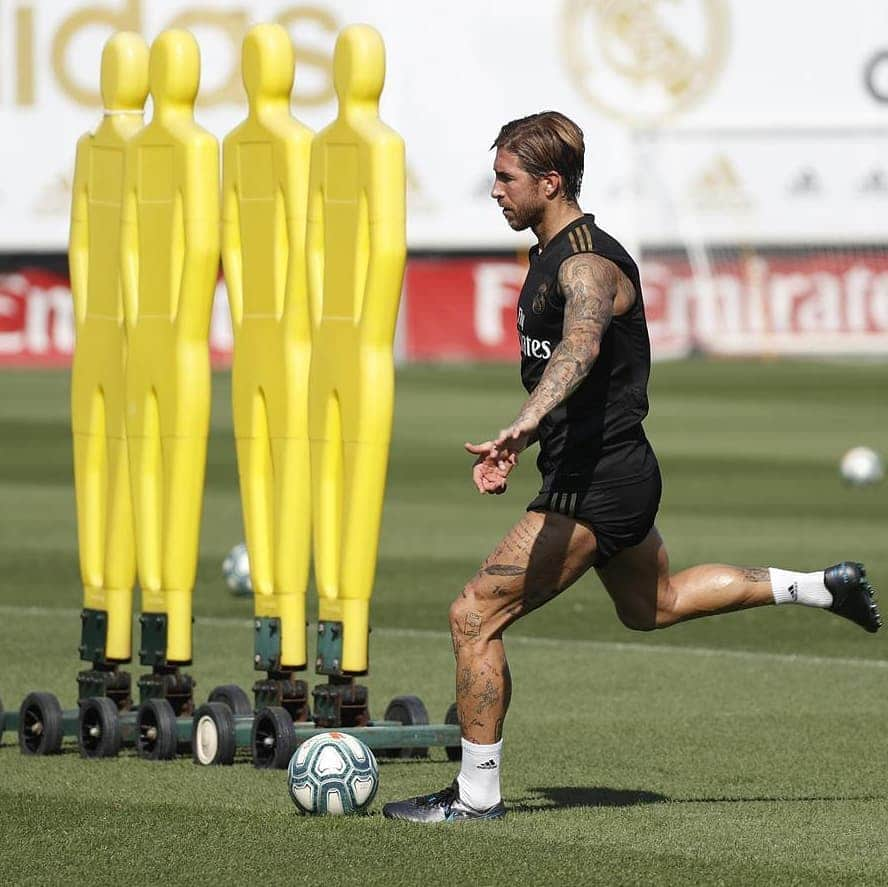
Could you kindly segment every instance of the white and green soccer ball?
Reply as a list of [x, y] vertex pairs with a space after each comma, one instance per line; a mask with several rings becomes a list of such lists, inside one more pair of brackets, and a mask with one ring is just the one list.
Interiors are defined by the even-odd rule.
[[316, 815], [342, 815], [365, 811], [372, 802], [378, 787], [378, 766], [372, 751], [356, 737], [341, 732], [327, 732], [312, 737], [301, 744], [291, 758], [287, 777], [289, 794], [300, 813]]
[[882, 481], [885, 475], [885, 467], [882, 458], [877, 451], [865, 446], [858, 446], [847, 451], [842, 458], [840, 465], [840, 473], [843, 480], [847, 483], [854, 486], [863, 486], [876, 484]]
[[223, 575], [227, 586], [232, 593], [237, 596], [248, 596], [252, 594], [249, 558], [245, 543], [239, 543], [232, 548], [223, 561], [222, 568]]

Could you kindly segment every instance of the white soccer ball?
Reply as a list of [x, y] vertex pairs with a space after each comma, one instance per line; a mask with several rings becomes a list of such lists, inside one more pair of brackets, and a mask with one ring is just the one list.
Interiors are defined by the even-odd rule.
[[372, 751], [356, 737], [341, 732], [327, 732], [315, 736], [302, 743], [291, 758], [288, 769], [288, 791], [300, 814], [343, 815], [367, 810], [375, 795], [378, 785], [378, 766]]
[[227, 586], [232, 593], [238, 596], [247, 596], [252, 594], [249, 559], [247, 549], [243, 542], [234, 546], [223, 560], [222, 569]]
[[882, 458], [876, 450], [863, 446], [859, 446], [851, 449], [845, 453], [841, 460], [840, 469], [841, 476], [846, 483], [856, 486], [872, 485], [878, 483], [884, 478], [885, 469]]

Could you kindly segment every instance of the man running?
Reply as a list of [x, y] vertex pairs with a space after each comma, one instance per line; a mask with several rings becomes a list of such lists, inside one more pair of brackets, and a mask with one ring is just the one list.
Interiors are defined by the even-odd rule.
[[492, 440], [465, 446], [476, 458], [472, 476], [480, 493], [501, 494], [522, 450], [538, 441], [542, 490], [455, 600], [449, 614], [457, 666], [456, 693], [462, 736], [462, 769], [453, 784], [442, 791], [383, 806], [387, 818], [425, 822], [497, 819], [506, 815], [500, 792], [502, 733], [512, 687], [501, 634], [516, 620], [554, 598], [594, 566], [626, 627], [646, 631], [698, 617], [770, 604], [794, 603], [827, 609], [875, 633], [882, 623], [863, 565], [847, 561], [815, 573], [710, 564], [671, 574], [666, 547], [654, 524], [662, 491], [658, 462], [641, 426], [648, 411], [649, 343], [638, 267], [628, 252], [577, 205], [585, 156], [582, 130], [558, 112], [544, 112], [505, 124], [495, 142], [493, 196], [513, 230], [532, 229], [539, 243], [530, 250], [530, 268], [518, 301], [517, 321], [523, 383], [529, 395], [518, 417]]

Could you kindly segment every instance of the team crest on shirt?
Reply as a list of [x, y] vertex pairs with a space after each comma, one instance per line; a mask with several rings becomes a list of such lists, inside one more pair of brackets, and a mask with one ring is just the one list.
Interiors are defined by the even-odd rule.
[[534, 314], [543, 314], [546, 309], [546, 302], [548, 291], [548, 285], [544, 283], [539, 286], [532, 302], [532, 309]]

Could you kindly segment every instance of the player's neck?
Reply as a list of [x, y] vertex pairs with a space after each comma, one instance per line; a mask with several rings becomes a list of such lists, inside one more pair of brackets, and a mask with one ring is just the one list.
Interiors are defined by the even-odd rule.
[[550, 205], [540, 222], [536, 225], [532, 229], [538, 240], [538, 247], [541, 252], [551, 240], [561, 231], [575, 220], [582, 217], [584, 213], [576, 203], [558, 202], [560, 203]]

